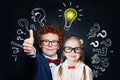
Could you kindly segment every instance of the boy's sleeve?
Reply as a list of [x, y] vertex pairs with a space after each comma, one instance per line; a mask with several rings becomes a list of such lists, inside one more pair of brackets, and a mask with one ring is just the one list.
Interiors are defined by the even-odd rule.
[[33, 47], [34, 53], [29, 53], [26, 55], [32, 58], [35, 58], [36, 56], [36, 51], [35, 47]]

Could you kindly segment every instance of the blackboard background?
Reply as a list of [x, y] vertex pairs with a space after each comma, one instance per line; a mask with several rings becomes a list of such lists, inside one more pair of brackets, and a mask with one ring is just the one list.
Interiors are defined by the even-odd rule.
[[[14, 40], [16, 37], [15, 32], [16, 34], [16, 30], [18, 27], [17, 20], [21, 18], [25, 18], [29, 20], [31, 16], [30, 11], [31, 13], [31, 10], [37, 7], [41, 7], [45, 9], [47, 14], [47, 23], [55, 23], [61, 26], [63, 26], [64, 23], [60, 20], [63, 20], [60, 18], [56, 18], [58, 14], [59, 13], [55, 13], [60, 6], [58, 6], [58, 3], [67, 2], [67, 0], [51, 0], [53, 1], [45, 0], [29, 0], [9, 1], [5, 0], [0, 4], [4, 4], [1, 7], [1, 31], [4, 31], [2, 32], [1, 33], [1, 45], [2, 43], [1, 50], [1, 54], [0, 58], [1, 64], [0, 79], [3, 80], [25, 80], [27, 75], [26, 69], [27, 69], [24, 57], [25, 55], [26, 54], [22, 53], [18, 55], [19, 57], [17, 62], [12, 62], [11, 59], [11, 53], [12, 55], [11, 46], [11, 40]], [[94, 79], [95, 80], [106, 80], [119, 79], [119, 60], [120, 56], [119, 41], [119, 28], [118, 11], [119, 6], [115, 1], [99, 0], [90, 0], [92, 1], [86, 0], [75, 0], [76, 2], [74, 3], [79, 3], [79, 5], [85, 10], [81, 13], [85, 16], [81, 17], [82, 21], [81, 22], [77, 21], [73, 24], [77, 28], [71, 27], [71, 29], [67, 32], [65, 32], [65, 38], [66, 38], [71, 35], [76, 35], [81, 37], [84, 39], [90, 28], [96, 22], [100, 23], [100, 24], [104, 30], [105, 28], [108, 32], [112, 41], [112, 45], [111, 48], [114, 52], [109, 56], [110, 58], [110, 65], [103, 74], [103, 75], [99, 77]], [[85, 60], [88, 65], [91, 66], [91, 65], [88, 60], [89, 60], [91, 56], [86, 56], [86, 60]], [[89, 47], [87, 47], [87, 43], [85, 43], [86, 50], [89, 50]], [[83, 29], [81, 30], [77, 25], [85, 26], [81, 28]], [[71, 0], [71, 1], [75, 2], [72, 0]], [[81, 31], [76, 31], [79, 30]]]

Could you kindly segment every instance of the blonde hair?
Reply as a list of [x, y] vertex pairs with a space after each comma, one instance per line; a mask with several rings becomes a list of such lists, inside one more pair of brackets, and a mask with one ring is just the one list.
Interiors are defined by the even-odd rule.
[[[84, 49], [83, 45], [84, 47], [83, 42], [84, 44], [83, 40], [75, 36], [72, 36], [68, 38], [64, 43], [64, 46], [66, 42], [71, 39], [74, 39], [78, 41], [82, 50], [82, 52], [80, 54], [80, 61], [84, 62]], [[62, 55], [64, 56], [64, 52]], [[60, 57], [62, 58], [64, 57]], [[62, 60], [63, 59], [61, 59], [61, 60]]]
[[[64, 44], [69, 40], [71, 39], [75, 39], [78, 40], [82, 49], [82, 52], [79, 54], [81, 55], [79, 59], [80, 61], [84, 62], [84, 51], [83, 44], [83, 40], [75, 36], [71, 36], [73, 37], [70, 37], [66, 40]], [[60, 78], [62, 80], [62, 64], [66, 58], [64, 54], [64, 52], [62, 52], [61, 59], [60, 58], [61, 61], [60, 62], [61, 64], [58, 71], [58, 75]], [[85, 66], [83, 69], [83, 76], [82, 80], [86, 80], [86, 75]]]

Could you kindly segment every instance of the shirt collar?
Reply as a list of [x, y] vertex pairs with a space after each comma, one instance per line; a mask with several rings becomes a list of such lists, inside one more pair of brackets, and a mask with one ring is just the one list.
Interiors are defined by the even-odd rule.
[[[82, 61], [78, 61], [78, 63], [74, 66], [76, 67], [80, 66], [81, 62]], [[68, 62], [68, 60], [65, 60], [64, 64], [67, 66], [69, 65]]]
[[53, 60], [56, 59], [58, 59], [58, 55], [56, 53], [54, 57], [50, 57], [46, 55], [43, 53], [43, 55], [47, 58], [49, 58]]

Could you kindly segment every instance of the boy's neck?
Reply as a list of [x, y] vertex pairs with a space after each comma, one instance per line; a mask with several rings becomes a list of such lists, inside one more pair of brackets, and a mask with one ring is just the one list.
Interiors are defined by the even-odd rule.
[[59, 58], [58, 57], [58, 56], [59, 55], [55, 54], [51, 56], [50, 56], [43, 54], [46, 58], [55, 59]]

